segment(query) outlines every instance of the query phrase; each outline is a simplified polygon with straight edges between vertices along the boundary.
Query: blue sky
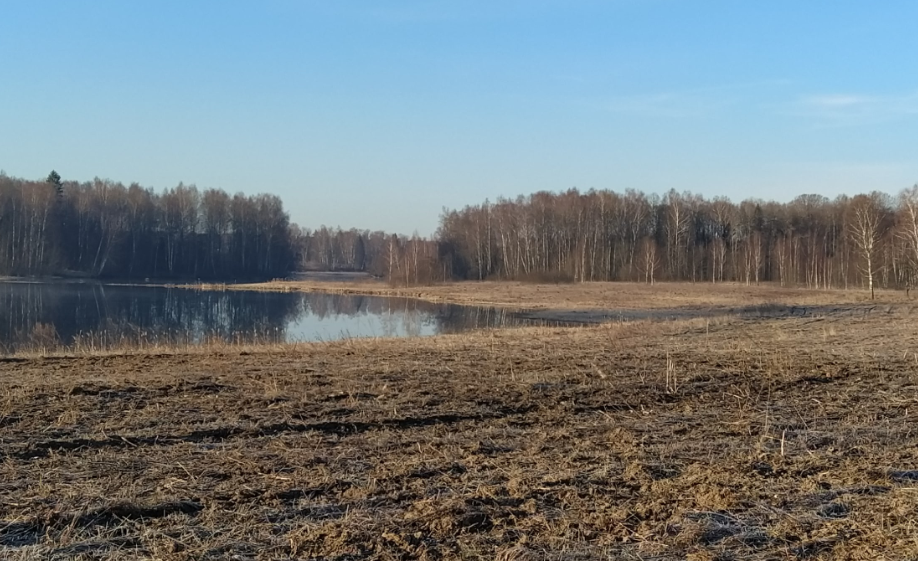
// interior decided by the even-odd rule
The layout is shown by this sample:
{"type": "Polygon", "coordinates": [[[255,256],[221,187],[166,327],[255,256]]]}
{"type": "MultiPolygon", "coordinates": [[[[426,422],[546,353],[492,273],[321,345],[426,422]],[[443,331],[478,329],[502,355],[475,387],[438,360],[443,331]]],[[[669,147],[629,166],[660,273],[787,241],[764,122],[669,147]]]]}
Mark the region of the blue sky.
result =
{"type": "Polygon", "coordinates": [[[845,1],[541,0],[440,1],[434,0],[87,1],[5,0],[0,6],[0,168],[10,175],[39,179],[55,168],[66,179],[88,180],[96,176],[163,189],[183,182],[235,192],[273,192],[282,197],[293,219],[306,227],[325,225],[433,234],[441,209],[542,190],[590,189],[688,190],[710,196],[788,200],[801,193],[839,194],[879,190],[893,193],[918,182],[918,84],[916,72],[918,3],[845,1]]]}

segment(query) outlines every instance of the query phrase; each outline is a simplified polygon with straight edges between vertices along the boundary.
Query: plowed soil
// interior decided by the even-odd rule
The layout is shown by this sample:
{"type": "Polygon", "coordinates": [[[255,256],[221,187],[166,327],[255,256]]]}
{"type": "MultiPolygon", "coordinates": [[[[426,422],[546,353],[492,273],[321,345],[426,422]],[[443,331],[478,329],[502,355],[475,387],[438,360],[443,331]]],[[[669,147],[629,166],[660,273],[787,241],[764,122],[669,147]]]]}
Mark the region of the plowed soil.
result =
{"type": "Polygon", "coordinates": [[[0,360],[0,559],[485,559],[698,559],[905,559],[918,557],[918,307],[899,304],[882,306],[849,305],[836,311],[774,317],[731,316],[663,322],[621,322],[589,327],[515,329],[424,339],[355,341],[243,350],[229,348],[159,354],[17,358],[0,360]]]}

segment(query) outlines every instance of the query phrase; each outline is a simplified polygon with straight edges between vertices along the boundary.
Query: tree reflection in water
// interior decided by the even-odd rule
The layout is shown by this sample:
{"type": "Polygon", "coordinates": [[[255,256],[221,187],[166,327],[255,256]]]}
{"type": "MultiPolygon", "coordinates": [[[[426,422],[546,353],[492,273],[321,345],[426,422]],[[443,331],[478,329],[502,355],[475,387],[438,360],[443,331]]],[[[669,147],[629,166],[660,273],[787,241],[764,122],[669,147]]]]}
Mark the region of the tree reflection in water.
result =
{"type": "Polygon", "coordinates": [[[54,283],[0,282],[0,351],[7,353],[33,348],[87,346],[103,348],[151,345],[193,345],[208,342],[239,343],[279,342],[338,339],[345,337],[399,337],[454,333],[468,330],[540,323],[519,318],[503,310],[438,304],[410,299],[337,294],[236,291],[214,292],[152,287],[137,287],[65,282],[54,283]]]}

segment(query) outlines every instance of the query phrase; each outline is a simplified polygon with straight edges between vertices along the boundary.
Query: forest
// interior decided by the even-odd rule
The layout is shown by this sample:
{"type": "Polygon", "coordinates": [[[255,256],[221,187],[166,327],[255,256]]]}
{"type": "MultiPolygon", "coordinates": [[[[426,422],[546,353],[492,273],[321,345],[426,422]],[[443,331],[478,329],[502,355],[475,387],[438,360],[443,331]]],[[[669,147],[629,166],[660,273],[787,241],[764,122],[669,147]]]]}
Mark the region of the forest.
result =
{"type": "Polygon", "coordinates": [[[12,178],[0,172],[0,275],[13,276],[59,275],[93,278],[142,279],[192,279],[233,281],[278,278],[303,269],[367,271],[389,277],[390,264],[401,267],[412,247],[431,243],[416,237],[398,237],[379,232],[322,228],[312,231],[291,223],[280,199],[273,195],[230,195],[219,189],[198,190],[194,185],[181,185],[158,192],[135,183],[128,185],[98,178],[88,182],[65,181],[54,171],[43,182],[12,178]]]}
{"type": "Polygon", "coordinates": [[[290,232],[289,218],[279,198],[273,195],[231,196],[220,190],[211,189],[200,192],[193,186],[180,185],[159,193],[134,183],[129,186],[97,178],[90,182],[62,181],[58,173],[52,172],[46,181],[27,181],[0,175],[0,274],[15,275],[64,274],[79,276],[135,279],[140,278],[261,278],[285,274],[293,267],[295,258],[290,232]]]}
{"type": "Polygon", "coordinates": [[[592,190],[584,193],[574,189],[561,193],[540,192],[512,200],[504,199],[444,212],[437,235],[439,264],[450,278],[477,279],[490,278],[583,281],[641,281],[742,282],[748,284],[769,281],[814,288],[881,287],[908,287],[918,268],[918,186],[904,190],[895,198],[879,192],[830,199],[817,195],[802,195],[787,203],[749,199],[736,204],[725,198],[706,199],[699,195],[670,191],[661,197],[630,190],[620,193],[592,190]]]}
{"type": "Polygon", "coordinates": [[[279,197],[268,194],[249,196],[182,184],[162,191],[99,179],[88,182],[64,181],[53,171],[45,181],[29,181],[0,174],[0,275],[61,274],[99,278],[244,280],[279,278],[301,270],[366,271],[395,284],[410,285],[450,280],[611,281],[771,282],[816,288],[909,288],[918,270],[918,185],[902,191],[896,198],[879,192],[830,198],[804,194],[787,203],[750,199],[738,202],[672,190],[662,196],[630,190],[621,193],[605,190],[542,192],[443,211],[437,232],[431,239],[365,230],[322,227],[311,230],[292,223],[279,197]]]}

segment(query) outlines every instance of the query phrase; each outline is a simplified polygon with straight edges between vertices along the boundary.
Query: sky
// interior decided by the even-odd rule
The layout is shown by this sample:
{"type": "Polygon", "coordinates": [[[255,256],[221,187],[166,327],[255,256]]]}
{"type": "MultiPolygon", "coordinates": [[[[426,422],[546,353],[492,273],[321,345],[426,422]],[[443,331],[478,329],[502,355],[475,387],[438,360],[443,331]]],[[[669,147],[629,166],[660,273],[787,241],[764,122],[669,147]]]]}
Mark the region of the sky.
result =
{"type": "Polygon", "coordinates": [[[786,201],[806,192],[832,196],[879,190],[893,194],[918,182],[918,34],[918,2],[832,0],[562,0],[257,0],[1,0],[0,11],[0,169],[12,176],[38,180],[55,168],[65,179],[88,180],[97,177],[163,189],[183,183],[235,192],[278,194],[294,221],[310,229],[323,225],[433,235],[442,210],[545,190],[632,189],[661,194],[673,189],[740,200],[751,197],[786,201]]]}

